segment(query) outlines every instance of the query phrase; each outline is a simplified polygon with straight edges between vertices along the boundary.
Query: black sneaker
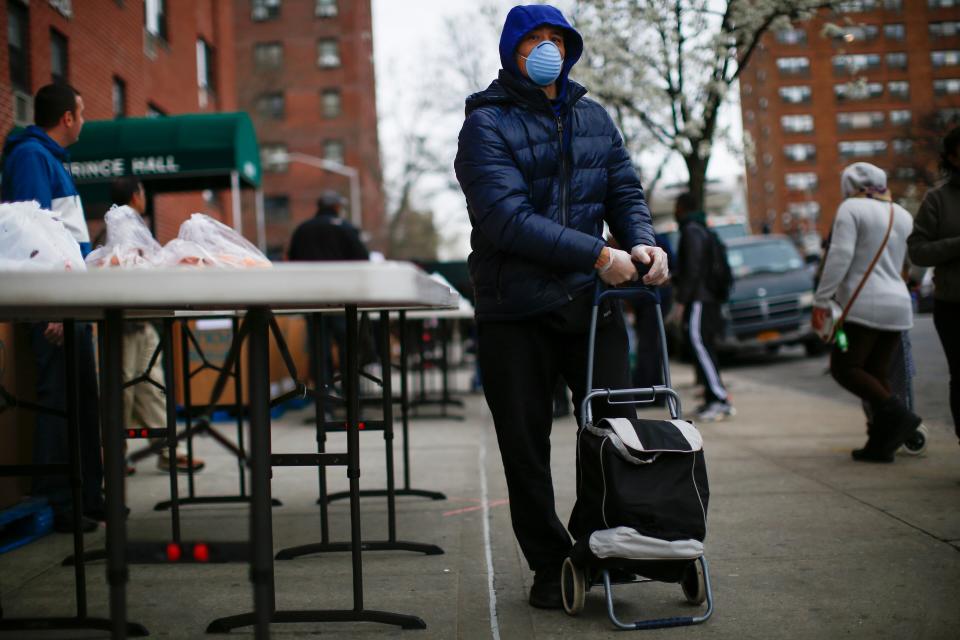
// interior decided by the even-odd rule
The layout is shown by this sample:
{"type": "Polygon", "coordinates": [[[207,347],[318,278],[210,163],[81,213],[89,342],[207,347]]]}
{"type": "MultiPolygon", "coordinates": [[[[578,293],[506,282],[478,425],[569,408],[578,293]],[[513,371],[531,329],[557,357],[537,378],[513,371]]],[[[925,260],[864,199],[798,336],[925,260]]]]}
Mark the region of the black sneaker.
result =
{"type": "Polygon", "coordinates": [[[853,460],[862,462],[885,463],[894,463],[894,454],[879,450],[870,446],[869,443],[862,448],[851,451],[851,456],[853,460]]]}
{"type": "MultiPolygon", "coordinates": [[[[73,533],[73,515],[71,511],[65,510],[59,510],[54,512],[53,530],[59,533],[73,533]]],[[[94,520],[85,516],[81,516],[80,521],[80,528],[83,533],[90,533],[94,531],[98,528],[98,523],[94,520]]]]}
{"type": "Polygon", "coordinates": [[[544,609],[559,609],[563,607],[563,601],[561,589],[561,574],[559,568],[555,569],[544,569],[536,572],[534,578],[534,583],[530,590],[529,599],[529,604],[534,607],[544,609]]]}

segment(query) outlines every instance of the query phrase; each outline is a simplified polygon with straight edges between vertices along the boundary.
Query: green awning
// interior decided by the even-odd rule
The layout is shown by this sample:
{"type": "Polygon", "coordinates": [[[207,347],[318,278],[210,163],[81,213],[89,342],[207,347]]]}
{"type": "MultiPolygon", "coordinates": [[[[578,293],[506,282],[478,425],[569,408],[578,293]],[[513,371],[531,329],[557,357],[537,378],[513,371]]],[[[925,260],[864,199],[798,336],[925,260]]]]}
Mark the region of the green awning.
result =
{"type": "Polygon", "coordinates": [[[140,178],[151,193],[180,192],[230,188],[231,173],[237,171],[241,188],[255,188],[260,185],[261,175],[258,144],[253,126],[247,113],[232,113],[190,114],[147,118],[130,118],[86,122],[81,133],[80,140],[69,148],[70,160],[69,166],[85,206],[99,209],[100,200],[108,203],[108,185],[116,177],[134,175],[140,178]]]}

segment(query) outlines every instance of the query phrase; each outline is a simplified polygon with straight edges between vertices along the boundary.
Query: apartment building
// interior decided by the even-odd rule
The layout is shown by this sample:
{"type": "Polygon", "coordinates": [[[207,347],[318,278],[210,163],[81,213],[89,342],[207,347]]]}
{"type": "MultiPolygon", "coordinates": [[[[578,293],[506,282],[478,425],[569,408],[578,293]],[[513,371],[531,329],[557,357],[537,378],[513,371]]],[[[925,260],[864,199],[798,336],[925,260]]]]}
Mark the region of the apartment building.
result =
{"type": "Polygon", "coordinates": [[[234,0],[235,61],[238,103],[253,119],[261,146],[267,245],[271,257],[282,255],[296,225],[314,215],[318,198],[327,189],[335,190],[360,210],[353,213],[349,204],[343,214],[355,220],[367,232],[372,248],[381,248],[384,207],[378,144],[373,57],[371,1],[367,0],[234,0]],[[359,192],[351,194],[350,173],[358,176],[359,192]]]}
{"type": "Polygon", "coordinates": [[[935,139],[960,116],[960,0],[851,0],[792,28],[769,32],[740,78],[741,104],[745,138],[753,152],[747,167],[748,207],[753,228],[787,232],[816,228],[825,235],[841,200],[840,177],[843,168],[856,161],[867,161],[887,170],[894,196],[923,192],[933,172],[935,139]]]}

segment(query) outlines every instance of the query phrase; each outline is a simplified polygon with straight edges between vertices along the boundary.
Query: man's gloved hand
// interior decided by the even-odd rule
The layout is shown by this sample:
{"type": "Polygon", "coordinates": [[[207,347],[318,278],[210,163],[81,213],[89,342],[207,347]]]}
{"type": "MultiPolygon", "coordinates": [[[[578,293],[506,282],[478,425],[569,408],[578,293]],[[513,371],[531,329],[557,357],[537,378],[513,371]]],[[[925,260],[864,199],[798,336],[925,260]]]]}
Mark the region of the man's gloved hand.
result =
{"type": "Polygon", "coordinates": [[[631,255],[624,251],[610,247],[604,247],[601,253],[598,263],[606,257],[605,261],[597,266],[596,268],[601,279],[608,285],[615,286],[634,280],[638,279],[638,274],[631,258],[631,255]]]}
{"type": "Polygon", "coordinates": [[[632,248],[631,254],[633,259],[645,265],[650,265],[650,269],[643,279],[644,284],[652,286],[657,286],[663,284],[668,280],[669,276],[667,257],[666,253],[661,248],[654,246],[638,245],[632,248]]]}

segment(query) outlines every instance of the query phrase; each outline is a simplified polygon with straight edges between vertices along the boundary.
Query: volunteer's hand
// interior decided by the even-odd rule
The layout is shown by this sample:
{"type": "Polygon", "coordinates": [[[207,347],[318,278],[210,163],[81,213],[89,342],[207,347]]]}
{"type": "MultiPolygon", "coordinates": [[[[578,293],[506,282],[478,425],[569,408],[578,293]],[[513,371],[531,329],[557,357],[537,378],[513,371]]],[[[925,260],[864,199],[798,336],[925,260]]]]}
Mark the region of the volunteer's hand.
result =
{"type": "Polygon", "coordinates": [[[826,307],[818,306],[814,306],[812,311],[811,322],[812,328],[816,331],[822,330],[830,314],[830,310],[826,307]]]}
{"type": "Polygon", "coordinates": [[[64,341],[64,328],[62,323],[48,323],[44,331],[44,338],[51,344],[58,346],[62,346],[64,341]]]}
{"type": "Polygon", "coordinates": [[[669,276],[667,257],[666,253],[661,248],[654,246],[638,245],[632,248],[631,254],[633,259],[645,265],[650,265],[650,269],[643,279],[644,284],[652,286],[657,286],[663,284],[668,280],[669,276]]]}
{"type": "Polygon", "coordinates": [[[610,247],[606,247],[602,250],[608,253],[609,260],[603,266],[597,267],[598,274],[605,283],[612,286],[616,286],[638,278],[638,274],[631,258],[631,255],[624,251],[610,247]]]}

